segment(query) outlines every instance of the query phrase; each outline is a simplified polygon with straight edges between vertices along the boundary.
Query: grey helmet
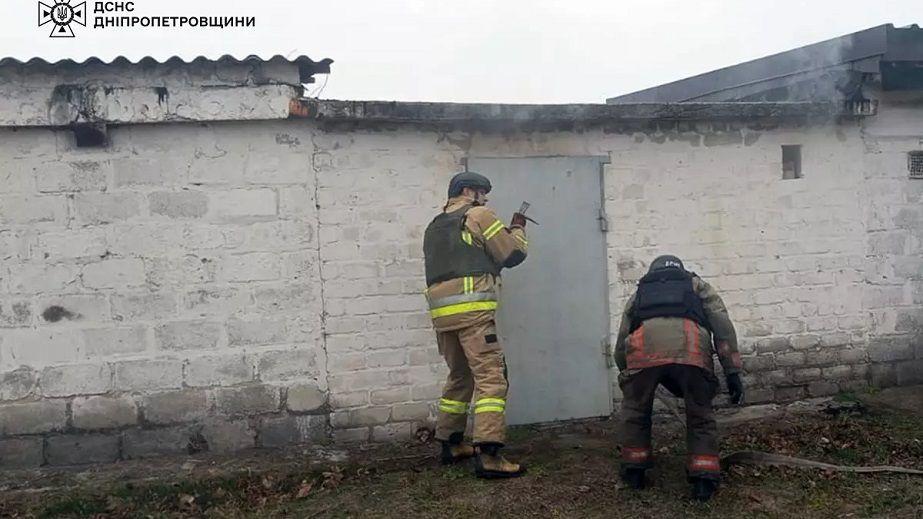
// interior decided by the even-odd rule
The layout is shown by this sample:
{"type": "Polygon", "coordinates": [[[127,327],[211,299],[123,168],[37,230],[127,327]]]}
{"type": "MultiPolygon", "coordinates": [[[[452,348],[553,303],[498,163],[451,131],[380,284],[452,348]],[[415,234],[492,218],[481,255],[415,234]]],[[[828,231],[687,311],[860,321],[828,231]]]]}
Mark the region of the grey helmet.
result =
{"type": "Polygon", "coordinates": [[[490,192],[491,186],[490,180],[478,173],[474,172],[466,171],[457,174],[453,176],[449,184],[448,193],[449,198],[455,197],[461,195],[464,188],[482,189],[486,192],[490,192]]]}

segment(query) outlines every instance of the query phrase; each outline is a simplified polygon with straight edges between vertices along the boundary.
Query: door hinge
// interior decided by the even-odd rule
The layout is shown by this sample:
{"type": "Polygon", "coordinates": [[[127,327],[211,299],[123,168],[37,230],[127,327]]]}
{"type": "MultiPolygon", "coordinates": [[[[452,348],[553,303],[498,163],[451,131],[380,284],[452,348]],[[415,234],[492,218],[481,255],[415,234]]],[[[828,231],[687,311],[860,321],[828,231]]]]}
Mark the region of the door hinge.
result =
{"type": "Polygon", "coordinates": [[[607,368],[611,368],[614,367],[614,363],[611,350],[611,345],[610,340],[607,338],[601,341],[601,345],[602,355],[604,356],[607,368]]]}
{"type": "Polygon", "coordinates": [[[599,223],[600,230],[603,232],[607,232],[609,227],[608,221],[608,217],[604,209],[600,208],[598,212],[598,215],[597,219],[599,223]]]}

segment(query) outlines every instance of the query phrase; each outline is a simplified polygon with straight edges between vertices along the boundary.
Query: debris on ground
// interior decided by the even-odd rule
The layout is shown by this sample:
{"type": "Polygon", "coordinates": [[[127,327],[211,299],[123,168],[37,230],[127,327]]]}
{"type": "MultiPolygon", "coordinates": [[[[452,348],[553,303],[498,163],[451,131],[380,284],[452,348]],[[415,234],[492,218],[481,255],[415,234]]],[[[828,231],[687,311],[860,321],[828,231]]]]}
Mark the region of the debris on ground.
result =
{"type": "Polygon", "coordinates": [[[656,467],[649,472],[650,489],[638,492],[621,487],[617,473],[618,449],[613,419],[511,429],[509,457],[529,464],[529,474],[514,481],[487,482],[473,478],[471,465],[440,467],[431,437],[401,446],[380,446],[347,452],[316,449],[260,452],[223,459],[204,456],[183,460],[158,460],[70,470],[46,470],[0,475],[0,517],[82,517],[105,518],[152,517],[374,517],[378,518],[437,517],[441,519],[468,517],[792,517],[923,517],[923,485],[918,475],[887,473],[858,474],[830,468],[886,465],[909,470],[923,470],[923,416],[889,409],[885,410],[850,397],[747,411],[751,418],[722,420],[723,452],[752,451],[828,464],[809,468],[746,463],[725,465],[721,489],[709,504],[691,502],[684,472],[684,430],[674,418],[661,417],[655,425],[656,467]]]}

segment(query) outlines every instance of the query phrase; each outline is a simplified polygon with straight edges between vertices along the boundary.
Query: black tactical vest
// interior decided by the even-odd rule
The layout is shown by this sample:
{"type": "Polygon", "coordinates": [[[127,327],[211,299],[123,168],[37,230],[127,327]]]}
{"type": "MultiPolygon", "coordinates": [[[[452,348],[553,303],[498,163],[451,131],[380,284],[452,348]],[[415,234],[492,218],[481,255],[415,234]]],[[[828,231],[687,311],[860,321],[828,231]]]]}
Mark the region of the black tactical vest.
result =
{"type": "Polygon", "coordinates": [[[695,293],[692,280],[693,274],[679,268],[667,268],[653,271],[644,276],[639,282],[634,305],[632,311],[633,317],[631,325],[632,332],[638,328],[645,320],[657,317],[680,317],[693,320],[701,326],[710,329],[701,298],[695,293]]]}
{"type": "Polygon", "coordinates": [[[468,276],[486,274],[499,275],[500,270],[484,249],[467,243],[462,239],[462,232],[465,228],[465,216],[471,205],[458,210],[436,216],[426,229],[424,237],[424,247],[426,280],[427,286],[452,279],[468,276]]]}

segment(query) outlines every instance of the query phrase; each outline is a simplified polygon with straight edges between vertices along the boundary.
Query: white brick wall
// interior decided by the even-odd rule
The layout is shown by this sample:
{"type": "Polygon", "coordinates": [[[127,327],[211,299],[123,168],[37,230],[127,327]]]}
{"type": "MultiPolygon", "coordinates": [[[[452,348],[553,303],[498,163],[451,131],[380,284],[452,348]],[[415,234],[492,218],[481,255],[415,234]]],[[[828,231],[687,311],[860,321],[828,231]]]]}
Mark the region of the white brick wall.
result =
{"type": "Polygon", "coordinates": [[[406,436],[429,418],[445,372],[425,310],[421,242],[424,227],[443,202],[446,183],[464,156],[609,155],[605,173],[611,324],[614,333],[624,301],[652,258],[667,251],[678,255],[721,291],[738,329],[753,402],[831,393],[869,383],[881,385],[921,381],[923,322],[923,182],[907,180],[905,152],[919,148],[923,130],[903,109],[884,104],[879,116],[860,123],[754,130],[705,123],[625,133],[603,131],[453,135],[410,127],[334,130],[300,120],[112,127],[106,149],[75,149],[65,133],[34,129],[0,130],[0,220],[0,415],[19,416],[34,408],[34,420],[0,431],[2,435],[130,429],[151,442],[201,436],[215,451],[309,437],[307,425],[339,441],[406,436]],[[803,180],[781,180],[781,144],[803,144],[803,180]]]}
{"type": "MultiPolygon", "coordinates": [[[[613,308],[621,309],[649,260],[663,252],[675,253],[721,292],[737,328],[751,388],[756,400],[773,399],[772,389],[784,389],[787,396],[812,394],[826,389],[810,383],[821,380],[820,370],[787,371],[790,367],[822,365],[833,361],[820,354],[834,348],[865,348],[865,336],[848,334],[834,346],[823,341],[852,331],[857,320],[863,328],[871,324],[862,310],[865,229],[861,211],[855,209],[863,204],[862,145],[858,128],[830,127],[808,130],[779,130],[762,133],[750,144],[693,147],[681,142],[661,144],[661,152],[652,157],[647,148],[614,152],[607,173],[607,211],[611,218],[610,253],[613,308]],[[781,180],[781,144],[802,144],[804,179],[781,180]],[[760,374],[782,368],[782,383],[775,383],[760,374]],[[761,351],[760,343],[775,344],[771,351],[761,351]]],[[[612,327],[617,330],[619,315],[613,314],[612,327]]]]}
{"type": "MultiPolygon", "coordinates": [[[[317,242],[312,129],[302,125],[269,122],[254,124],[130,126],[110,130],[111,145],[104,149],[75,149],[65,134],[40,130],[0,130],[0,153],[10,158],[0,168],[4,180],[0,203],[0,414],[8,414],[45,401],[70,408],[65,424],[39,422],[21,433],[43,433],[51,428],[70,434],[132,427],[153,428],[148,434],[159,435],[158,424],[167,418],[193,426],[181,439],[195,434],[198,426],[215,451],[226,445],[252,445],[261,426],[259,420],[226,426],[211,424],[237,404],[250,415],[279,414],[280,384],[300,383],[326,391],[317,242]],[[193,409],[183,410],[186,402],[157,396],[186,388],[214,390],[193,409]],[[61,307],[52,323],[43,315],[52,307],[61,307]],[[18,144],[25,138],[34,142],[33,152],[18,144]],[[237,151],[235,158],[225,160],[224,148],[237,151]],[[144,415],[156,399],[156,414],[144,415]],[[232,388],[239,393],[223,393],[221,388],[232,388]]],[[[298,402],[298,413],[325,411],[298,402]]],[[[0,434],[19,434],[11,429],[0,434]]]]}
{"type": "Polygon", "coordinates": [[[907,151],[923,150],[923,119],[920,114],[923,98],[919,93],[878,93],[883,98],[879,116],[865,123],[863,130],[865,152],[863,166],[865,195],[864,214],[866,220],[865,275],[867,286],[862,302],[862,310],[871,316],[871,325],[863,330],[868,338],[868,356],[873,363],[869,376],[883,384],[907,384],[923,382],[923,181],[910,179],[907,168],[907,151]]]}

